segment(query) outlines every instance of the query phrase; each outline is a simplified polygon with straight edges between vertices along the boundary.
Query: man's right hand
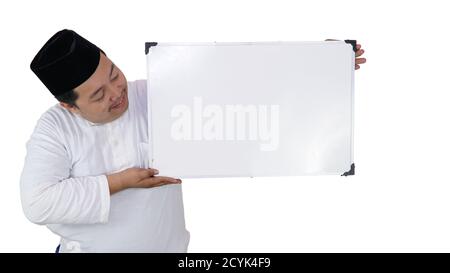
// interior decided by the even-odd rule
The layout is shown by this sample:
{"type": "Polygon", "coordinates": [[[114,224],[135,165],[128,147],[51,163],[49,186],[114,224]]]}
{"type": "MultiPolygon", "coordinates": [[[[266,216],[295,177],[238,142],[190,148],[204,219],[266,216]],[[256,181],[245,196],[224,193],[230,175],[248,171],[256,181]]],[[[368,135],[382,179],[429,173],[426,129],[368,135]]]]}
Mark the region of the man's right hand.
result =
{"type": "Polygon", "coordinates": [[[177,184],[182,183],[180,179],[162,176],[154,176],[159,173],[158,170],[149,168],[148,169],[142,168],[129,168],[122,171],[111,175],[107,175],[110,193],[111,195],[122,190],[129,188],[150,188],[170,184],[177,184]]]}

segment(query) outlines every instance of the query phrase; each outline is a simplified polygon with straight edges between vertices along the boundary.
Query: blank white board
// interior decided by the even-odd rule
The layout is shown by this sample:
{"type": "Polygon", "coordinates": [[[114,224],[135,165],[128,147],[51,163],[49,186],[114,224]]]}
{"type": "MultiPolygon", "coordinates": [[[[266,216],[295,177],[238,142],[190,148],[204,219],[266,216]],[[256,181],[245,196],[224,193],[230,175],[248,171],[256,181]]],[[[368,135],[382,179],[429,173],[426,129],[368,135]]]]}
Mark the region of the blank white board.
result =
{"type": "Polygon", "coordinates": [[[341,175],[350,171],[353,163],[353,107],[354,85],[354,52],[351,44],[342,41],[322,42],[263,42],[241,43],[146,43],[147,69],[148,73],[149,153],[150,165],[164,175],[186,178],[211,177],[282,176],[309,175],[341,175]]]}

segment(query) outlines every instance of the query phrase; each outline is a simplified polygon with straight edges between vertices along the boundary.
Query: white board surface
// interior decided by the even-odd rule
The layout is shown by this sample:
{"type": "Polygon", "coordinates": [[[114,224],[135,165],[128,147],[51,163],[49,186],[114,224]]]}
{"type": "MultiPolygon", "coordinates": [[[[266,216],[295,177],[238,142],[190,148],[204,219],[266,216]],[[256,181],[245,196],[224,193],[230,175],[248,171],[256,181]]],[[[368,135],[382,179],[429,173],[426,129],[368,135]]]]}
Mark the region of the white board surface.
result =
{"type": "Polygon", "coordinates": [[[349,170],[353,162],[353,106],[354,84],[354,52],[351,45],[340,41],[328,42],[265,42],[243,43],[162,43],[149,47],[147,52],[149,124],[149,153],[150,165],[164,175],[186,178],[211,177],[282,176],[307,175],[341,175],[349,170]]]}

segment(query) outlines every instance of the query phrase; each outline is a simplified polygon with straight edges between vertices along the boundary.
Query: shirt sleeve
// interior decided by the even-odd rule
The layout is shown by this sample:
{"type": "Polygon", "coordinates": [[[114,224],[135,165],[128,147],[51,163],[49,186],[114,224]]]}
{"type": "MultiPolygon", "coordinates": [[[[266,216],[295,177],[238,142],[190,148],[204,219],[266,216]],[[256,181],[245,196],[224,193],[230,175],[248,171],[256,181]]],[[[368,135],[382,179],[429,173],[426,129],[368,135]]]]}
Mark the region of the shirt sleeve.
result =
{"type": "Polygon", "coordinates": [[[110,202],[110,195],[108,182],[105,175],[78,177],[70,177],[71,161],[54,122],[49,119],[41,118],[26,146],[27,152],[20,182],[22,206],[26,216],[31,222],[42,225],[49,224],[85,224],[104,223],[108,221],[110,202]]]}
{"type": "Polygon", "coordinates": [[[137,107],[141,113],[147,117],[148,100],[147,81],[148,80],[142,79],[140,80],[136,80],[135,83],[136,86],[135,93],[137,103],[137,107]]]}

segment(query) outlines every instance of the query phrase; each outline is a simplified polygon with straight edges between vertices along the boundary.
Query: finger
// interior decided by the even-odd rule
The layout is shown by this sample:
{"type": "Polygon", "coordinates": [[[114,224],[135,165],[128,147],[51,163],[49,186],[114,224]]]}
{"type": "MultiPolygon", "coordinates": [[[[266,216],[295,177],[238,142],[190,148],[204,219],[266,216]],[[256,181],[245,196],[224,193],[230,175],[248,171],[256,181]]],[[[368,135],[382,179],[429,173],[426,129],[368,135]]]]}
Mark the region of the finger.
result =
{"type": "Polygon", "coordinates": [[[158,176],[154,178],[158,179],[163,182],[172,183],[181,183],[182,181],[181,179],[170,177],[162,176],[158,176]]]}
{"type": "Polygon", "coordinates": [[[365,51],[362,49],[358,50],[355,54],[355,57],[359,57],[364,54],[365,51]]]}
{"type": "Polygon", "coordinates": [[[159,174],[159,170],[151,168],[148,168],[147,171],[149,176],[153,176],[159,174]]]}
{"type": "Polygon", "coordinates": [[[149,168],[147,169],[141,169],[141,170],[139,174],[139,179],[143,179],[151,177],[153,177],[153,176],[158,174],[160,172],[156,169],[149,168]]]}
{"type": "Polygon", "coordinates": [[[170,179],[171,180],[163,179],[159,179],[161,180],[155,179],[158,177],[153,177],[155,178],[150,178],[153,180],[147,184],[146,187],[156,187],[165,185],[176,184],[180,184],[181,182],[181,180],[176,180],[174,181],[170,179]]]}
{"type": "Polygon", "coordinates": [[[355,70],[358,70],[360,67],[357,63],[355,66],[355,70]]]}
{"type": "Polygon", "coordinates": [[[356,47],[357,50],[361,49],[361,44],[357,44],[356,47]]]}
{"type": "Polygon", "coordinates": [[[148,187],[157,187],[167,185],[179,184],[182,182],[175,183],[165,182],[161,182],[159,183],[153,184],[150,186],[148,187]]]}
{"type": "Polygon", "coordinates": [[[165,185],[176,184],[180,184],[183,182],[179,179],[175,179],[175,181],[164,180],[164,181],[157,184],[158,185],[165,185]]]}
{"type": "Polygon", "coordinates": [[[181,183],[181,180],[179,179],[174,178],[170,177],[162,176],[155,176],[147,179],[152,183],[181,183]]]}
{"type": "Polygon", "coordinates": [[[366,63],[366,59],[364,58],[358,58],[355,60],[355,64],[361,64],[366,63]]]}
{"type": "Polygon", "coordinates": [[[149,186],[150,187],[157,187],[165,185],[167,183],[160,182],[162,183],[151,184],[153,185],[149,186]]]}

